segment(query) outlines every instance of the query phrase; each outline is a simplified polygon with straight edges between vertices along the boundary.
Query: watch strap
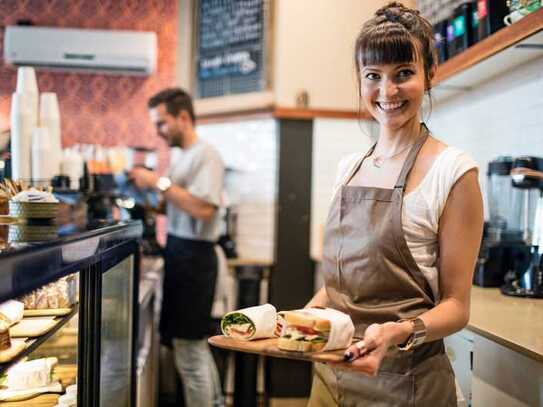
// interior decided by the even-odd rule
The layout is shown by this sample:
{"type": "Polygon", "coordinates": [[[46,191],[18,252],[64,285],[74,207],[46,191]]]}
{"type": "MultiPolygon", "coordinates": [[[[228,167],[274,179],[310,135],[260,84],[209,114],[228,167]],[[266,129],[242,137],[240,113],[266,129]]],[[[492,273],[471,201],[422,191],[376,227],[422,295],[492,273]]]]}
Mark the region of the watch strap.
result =
{"type": "Polygon", "coordinates": [[[400,323],[402,322],[409,321],[413,326],[413,332],[406,341],[402,344],[398,344],[398,349],[404,351],[410,350],[412,348],[419,346],[425,342],[426,336],[426,327],[423,321],[419,318],[415,318],[413,319],[402,319],[396,322],[400,323]]]}

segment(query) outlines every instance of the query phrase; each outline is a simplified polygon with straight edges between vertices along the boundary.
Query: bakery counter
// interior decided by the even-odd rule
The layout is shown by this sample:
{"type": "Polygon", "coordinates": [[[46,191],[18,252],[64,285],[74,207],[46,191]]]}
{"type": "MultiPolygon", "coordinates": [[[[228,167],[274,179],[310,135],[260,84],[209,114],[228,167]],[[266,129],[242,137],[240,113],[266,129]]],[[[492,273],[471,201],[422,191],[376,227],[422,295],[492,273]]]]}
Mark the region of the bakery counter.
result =
{"type": "Polygon", "coordinates": [[[81,405],[121,405],[134,406],[136,401],[136,352],[139,288],[139,240],[142,230],[140,221],[124,223],[84,225],[38,224],[23,224],[26,228],[31,227],[33,232],[47,226],[48,238],[34,241],[35,233],[24,235],[33,239],[23,240],[20,234],[12,234],[12,226],[0,228],[2,244],[0,251],[0,374],[2,381],[0,388],[0,406],[28,405],[53,406],[57,403],[72,405],[75,399],[81,405]]]}
{"type": "Polygon", "coordinates": [[[474,286],[472,290],[471,303],[471,315],[467,329],[486,338],[543,363],[543,299],[532,299],[503,296],[497,288],[483,288],[474,286]]]}

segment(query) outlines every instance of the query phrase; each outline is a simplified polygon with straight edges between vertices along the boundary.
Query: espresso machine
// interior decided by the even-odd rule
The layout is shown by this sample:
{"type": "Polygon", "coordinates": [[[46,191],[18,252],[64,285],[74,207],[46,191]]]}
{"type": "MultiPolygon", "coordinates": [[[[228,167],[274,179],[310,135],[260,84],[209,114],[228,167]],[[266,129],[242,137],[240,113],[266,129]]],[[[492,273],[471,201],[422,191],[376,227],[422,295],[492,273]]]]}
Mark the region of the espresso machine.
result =
{"type": "Polygon", "coordinates": [[[505,284],[501,286],[501,292],[506,295],[526,297],[543,298],[543,266],[542,262],[543,246],[543,240],[541,236],[543,203],[542,199],[543,189],[543,157],[522,156],[515,159],[512,164],[511,175],[513,188],[520,193],[520,226],[522,233],[522,240],[526,246],[527,259],[508,270],[505,275],[505,284]]]}
{"type": "Polygon", "coordinates": [[[158,213],[159,199],[158,194],[153,190],[141,191],[136,188],[128,176],[129,171],[136,167],[142,167],[152,170],[156,169],[158,160],[156,150],[139,147],[124,147],[116,151],[101,154],[102,158],[98,160],[96,154],[89,154],[92,158],[87,157],[83,164],[83,173],[77,190],[71,190],[69,180],[63,181],[66,177],[56,177],[54,188],[55,194],[63,200],[85,206],[86,218],[87,225],[91,227],[110,223],[115,220],[142,220],[143,230],[142,247],[145,255],[160,255],[161,249],[156,239],[156,217],[158,213]]]}
{"type": "Polygon", "coordinates": [[[157,166],[157,155],[155,150],[142,147],[134,147],[127,150],[127,159],[122,171],[115,172],[114,181],[116,190],[115,205],[120,209],[121,215],[121,219],[126,219],[141,220],[143,225],[142,250],[145,255],[156,255],[160,254],[162,250],[156,238],[156,218],[159,213],[160,200],[158,194],[152,190],[147,190],[143,191],[136,188],[132,182],[128,177],[128,171],[133,168],[142,167],[151,170],[155,170],[157,166]]]}
{"type": "Polygon", "coordinates": [[[530,251],[523,239],[523,232],[521,227],[522,209],[522,193],[520,189],[514,188],[510,174],[513,167],[513,157],[503,156],[489,163],[487,173],[487,193],[488,219],[484,226],[483,238],[474,275],[474,284],[484,287],[501,287],[504,283],[506,274],[510,271],[526,267],[529,263],[530,251]]]}

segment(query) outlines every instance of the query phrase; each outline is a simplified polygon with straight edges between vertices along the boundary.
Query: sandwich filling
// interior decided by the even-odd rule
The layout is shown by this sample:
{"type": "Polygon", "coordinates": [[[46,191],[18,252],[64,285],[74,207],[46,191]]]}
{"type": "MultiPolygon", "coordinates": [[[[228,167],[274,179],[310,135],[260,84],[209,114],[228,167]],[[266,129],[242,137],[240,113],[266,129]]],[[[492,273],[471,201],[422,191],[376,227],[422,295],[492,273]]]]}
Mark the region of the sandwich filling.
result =
{"type": "Polygon", "coordinates": [[[232,313],[228,314],[222,319],[221,324],[221,328],[225,335],[235,338],[248,339],[252,337],[256,331],[254,323],[245,315],[237,312],[232,313]]]}
{"type": "Polygon", "coordinates": [[[303,341],[310,342],[315,344],[320,343],[327,343],[330,331],[318,331],[312,328],[307,327],[303,326],[291,325],[287,325],[284,329],[284,333],[280,336],[285,339],[289,339],[293,341],[303,341]]]}

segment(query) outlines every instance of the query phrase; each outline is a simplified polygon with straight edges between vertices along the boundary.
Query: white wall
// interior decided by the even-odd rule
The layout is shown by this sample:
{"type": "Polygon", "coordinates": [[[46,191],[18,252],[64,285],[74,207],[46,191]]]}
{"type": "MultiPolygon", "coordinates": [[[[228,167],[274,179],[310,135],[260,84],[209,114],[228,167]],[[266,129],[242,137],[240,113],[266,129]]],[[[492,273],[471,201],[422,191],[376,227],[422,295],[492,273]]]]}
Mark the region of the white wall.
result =
{"type": "Polygon", "coordinates": [[[214,145],[220,152],[227,168],[237,170],[232,172],[228,172],[225,180],[227,193],[230,199],[236,206],[238,212],[237,235],[236,239],[237,247],[240,257],[269,261],[273,261],[274,255],[274,241],[275,216],[277,201],[277,145],[276,122],[272,119],[265,119],[217,124],[207,124],[198,126],[197,130],[200,137],[214,145]]]}
{"type": "MultiPolygon", "coordinates": [[[[302,89],[308,90],[310,107],[353,110],[358,108],[353,56],[355,40],[362,25],[377,9],[388,2],[388,0],[276,0],[275,15],[274,57],[274,85],[276,104],[280,106],[294,107],[296,95],[302,89]]],[[[405,1],[402,3],[413,5],[415,1],[405,1]]]]}

